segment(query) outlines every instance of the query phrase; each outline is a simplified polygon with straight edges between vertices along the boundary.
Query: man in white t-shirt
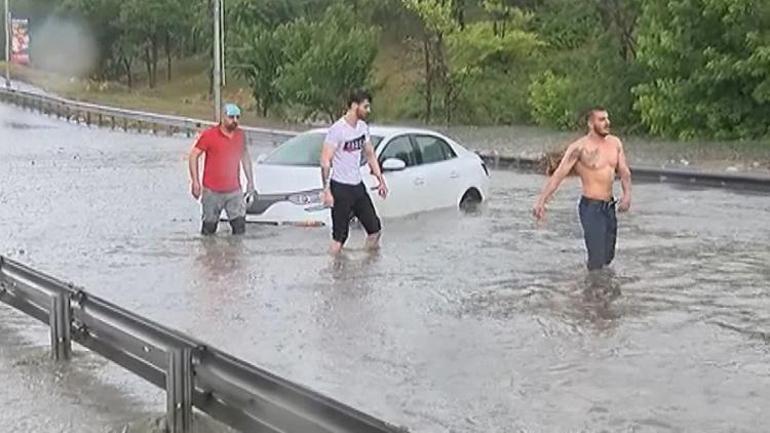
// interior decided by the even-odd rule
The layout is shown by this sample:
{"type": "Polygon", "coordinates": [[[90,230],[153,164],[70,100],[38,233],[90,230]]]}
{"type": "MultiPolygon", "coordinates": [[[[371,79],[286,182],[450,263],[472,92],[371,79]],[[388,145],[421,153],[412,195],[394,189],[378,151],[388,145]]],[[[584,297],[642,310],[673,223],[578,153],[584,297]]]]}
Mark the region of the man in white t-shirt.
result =
{"type": "Polygon", "coordinates": [[[325,139],[320,161],[324,191],[324,203],[332,208],[332,242],[330,250],[333,255],[339,253],[348,237],[350,220],[354,216],[362,223],[368,235],[366,244],[369,249],[378,248],[381,229],[381,223],[362,178],[360,168],[361,152],[364,152],[372,173],[379,181],[378,192],[381,197],[386,198],[388,191],[371,140],[368,126],[365,121],[370,111],[371,95],[367,90],[357,89],[349,95],[346,114],[329,128],[325,139]]]}

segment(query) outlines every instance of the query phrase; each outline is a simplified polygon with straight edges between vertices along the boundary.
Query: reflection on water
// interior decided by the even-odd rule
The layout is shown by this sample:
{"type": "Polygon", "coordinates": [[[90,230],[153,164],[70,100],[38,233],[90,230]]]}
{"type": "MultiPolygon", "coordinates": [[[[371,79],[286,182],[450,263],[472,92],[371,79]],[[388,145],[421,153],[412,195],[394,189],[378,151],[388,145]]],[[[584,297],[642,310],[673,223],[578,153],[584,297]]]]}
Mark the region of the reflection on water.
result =
{"type": "Polygon", "coordinates": [[[195,260],[195,268],[200,270],[200,276],[205,282],[214,283],[233,274],[243,270],[244,266],[248,259],[248,251],[245,246],[243,238],[238,236],[218,237],[201,237],[195,260]]]}
{"type": "Polygon", "coordinates": [[[583,313],[585,319],[594,327],[598,329],[604,330],[618,323],[622,315],[620,311],[614,308],[613,303],[617,298],[621,296],[621,283],[619,279],[612,268],[608,268],[596,271],[587,271],[584,279],[578,286],[580,296],[575,305],[575,310],[583,313]]]}

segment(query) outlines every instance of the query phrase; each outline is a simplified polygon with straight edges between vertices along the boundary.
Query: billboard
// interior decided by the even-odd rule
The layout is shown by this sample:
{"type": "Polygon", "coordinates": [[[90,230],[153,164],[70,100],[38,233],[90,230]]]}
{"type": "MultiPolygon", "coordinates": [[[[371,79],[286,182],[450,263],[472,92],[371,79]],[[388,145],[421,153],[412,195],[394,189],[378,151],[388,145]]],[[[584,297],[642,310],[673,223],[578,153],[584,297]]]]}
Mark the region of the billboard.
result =
{"type": "Polygon", "coordinates": [[[28,19],[19,19],[13,18],[11,21],[11,54],[10,59],[12,63],[28,65],[29,63],[29,42],[28,19]]]}

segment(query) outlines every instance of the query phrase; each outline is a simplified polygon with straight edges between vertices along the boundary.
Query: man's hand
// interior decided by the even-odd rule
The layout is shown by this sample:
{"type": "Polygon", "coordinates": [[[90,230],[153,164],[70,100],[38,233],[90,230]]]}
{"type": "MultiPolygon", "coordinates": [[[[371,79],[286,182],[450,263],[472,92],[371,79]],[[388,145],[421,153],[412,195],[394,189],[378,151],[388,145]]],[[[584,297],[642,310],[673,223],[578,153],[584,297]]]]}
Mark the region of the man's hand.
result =
{"type": "Polygon", "coordinates": [[[618,208],[619,212],[627,212],[630,208],[631,204],[631,200],[630,196],[623,196],[623,197],[620,202],[618,208]]]}
{"type": "Polygon", "coordinates": [[[544,203],[539,200],[538,200],[534,206],[532,211],[533,215],[537,221],[542,221],[545,217],[546,210],[545,207],[544,203]]]}
{"type": "Polygon", "coordinates": [[[334,198],[329,188],[323,191],[323,204],[329,207],[333,207],[334,205],[334,198]]]}
{"type": "Polygon", "coordinates": [[[191,187],[191,193],[192,195],[196,200],[200,198],[202,190],[201,184],[198,182],[192,182],[191,187]]]}
{"type": "Polygon", "coordinates": [[[379,196],[383,198],[384,200],[387,196],[389,191],[386,184],[384,180],[384,178],[380,177],[379,180],[378,192],[379,196]]]}

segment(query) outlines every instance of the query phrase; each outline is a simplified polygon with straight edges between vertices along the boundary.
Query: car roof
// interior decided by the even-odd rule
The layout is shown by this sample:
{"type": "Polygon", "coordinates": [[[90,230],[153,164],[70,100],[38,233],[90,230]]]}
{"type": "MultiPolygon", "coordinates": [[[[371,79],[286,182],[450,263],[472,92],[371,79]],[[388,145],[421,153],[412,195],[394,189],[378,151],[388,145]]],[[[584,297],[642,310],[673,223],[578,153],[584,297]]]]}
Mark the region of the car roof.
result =
{"type": "MultiPolygon", "coordinates": [[[[443,136],[445,135],[437,131],[417,127],[401,126],[393,126],[371,125],[370,124],[369,129],[371,135],[387,137],[398,134],[405,134],[409,133],[418,134],[431,134],[443,136]]],[[[305,132],[319,132],[324,133],[328,130],[327,126],[322,128],[315,128],[305,132]]]]}

